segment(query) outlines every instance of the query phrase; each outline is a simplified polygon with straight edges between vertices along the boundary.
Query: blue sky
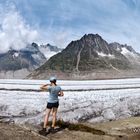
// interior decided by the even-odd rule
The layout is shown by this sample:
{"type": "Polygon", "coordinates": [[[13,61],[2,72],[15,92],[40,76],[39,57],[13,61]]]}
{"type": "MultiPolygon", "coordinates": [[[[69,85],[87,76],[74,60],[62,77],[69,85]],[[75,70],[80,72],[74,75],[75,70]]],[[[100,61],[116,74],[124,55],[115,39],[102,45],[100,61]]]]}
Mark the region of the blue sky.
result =
{"type": "MultiPolygon", "coordinates": [[[[140,52],[139,43],[140,45],[140,17],[139,19],[140,11],[140,0],[0,0],[0,10],[1,14],[0,15],[1,20],[5,20],[12,21],[12,24],[6,26],[6,29],[1,28],[0,33],[0,42],[2,39],[6,39],[7,35],[1,37],[2,33],[5,33],[8,29],[8,33],[17,31],[13,27],[15,21],[14,17],[10,20],[10,15],[14,15],[17,16],[15,25],[18,26],[18,30],[23,30],[27,32],[25,37],[25,34],[20,34],[20,39],[18,36],[19,41],[18,43],[23,45],[31,41],[35,41],[41,43],[50,43],[62,47],[66,47],[68,43],[73,40],[79,39],[85,34],[92,33],[96,34],[97,33],[103,37],[103,38],[109,42],[118,42],[122,44],[127,44],[133,46],[134,49],[140,52]],[[26,40],[26,35],[27,36],[30,36],[31,40],[26,40]],[[9,14],[9,17],[5,18],[5,13],[9,14]],[[12,26],[12,30],[10,29],[10,25],[12,26]]],[[[14,34],[10,44],[14,44],[14,40],[16,40],[19,33],[19,32],[15,36],[16,39],[14,39],[14,34]]],[[[4,23],[0,22],[0,25],[4,25],[4,23]]],[[[7,44],[6,48],[8,48],[8,42],[7,44]]]]}

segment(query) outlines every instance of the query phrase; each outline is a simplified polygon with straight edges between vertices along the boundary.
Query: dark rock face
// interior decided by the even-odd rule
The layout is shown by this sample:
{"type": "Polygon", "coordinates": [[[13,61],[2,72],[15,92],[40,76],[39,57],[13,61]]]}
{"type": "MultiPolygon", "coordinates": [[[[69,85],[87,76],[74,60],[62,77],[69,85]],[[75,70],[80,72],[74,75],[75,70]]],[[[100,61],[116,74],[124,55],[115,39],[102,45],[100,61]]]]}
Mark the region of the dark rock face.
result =
{"type": "Polygon", "coordinates": [[[92,71],[102,69],[124,70],[133,68],[132,63],[129,59],[123,52],[124,48],[130,53],[129,54],[134,56],[136,55],[138,59],[139,62],[140,58],[140,55],[137,53],[135,51],[131,46],[123,45],[122,45],[118,43],[114,43],[108,44],[104,39],[103,41],[102,37],[97,34],[87,34],[89,35],[84,35],[81,39],[76,41],[72,41],[62,52],[50,58],[45,64],[40,67],[37,71],[46,70],[52,70],[66,72],[88,71],[92,71]]]}
{"type": "Polygon", "coordinates": [[[6,71],[11,70],[13,71],[25,68],[28,69],[34,69],[39,66],[44,62],[45,62],[46,59],[44,55],[39,51],[38,46],[36,43],[32,43],[32,44],[27,46],[26,48],[19,50],[15,50],[11,49],[6,53],[0,54],[0,70],[2,70],[6,71]]]}

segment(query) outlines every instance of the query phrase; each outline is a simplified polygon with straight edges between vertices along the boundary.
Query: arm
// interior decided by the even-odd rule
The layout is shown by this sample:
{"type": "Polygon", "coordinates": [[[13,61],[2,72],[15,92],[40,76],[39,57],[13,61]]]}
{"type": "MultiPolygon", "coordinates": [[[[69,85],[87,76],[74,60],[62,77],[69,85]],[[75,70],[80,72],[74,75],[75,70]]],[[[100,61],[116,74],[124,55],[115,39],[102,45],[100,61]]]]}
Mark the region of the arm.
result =
{"type": "Polygon", "coordinates": [[[58,93],[58,96],[64,96],[64,94],[62,90],[58,93]]]}
{"type": "Polygon", "coordinates": [[[47,90],[49,85],[51,84],[46,84],[44,85],[43,85],[39,88],[42,90],[47,90]]]}

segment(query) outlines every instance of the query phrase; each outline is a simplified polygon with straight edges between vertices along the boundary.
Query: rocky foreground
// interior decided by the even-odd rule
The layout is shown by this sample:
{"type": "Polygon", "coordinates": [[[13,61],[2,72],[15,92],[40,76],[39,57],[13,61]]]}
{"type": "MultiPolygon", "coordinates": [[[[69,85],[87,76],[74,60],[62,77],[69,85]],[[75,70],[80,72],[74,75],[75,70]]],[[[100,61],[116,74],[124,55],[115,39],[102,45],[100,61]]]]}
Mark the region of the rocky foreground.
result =
{"type": "Polygon", "coordinates": [[[140,117],[131,117],[131,118],[108,122],[104,123],[92,124],[84,124],[82,125],[87,126],[89,132],[86,131],[81,129],[73,130],[69,130],[68,128],[62,129],[61,130],[54,134],[49,134],[46,136],[45,137],[38,134],[38,130],[40,129],[40,126],[25,125],[19,125],[4,123],[0,123],[0,140],[43,140],[47,139],[48,140],[74,140],[72,139],[79,140],[139,140],[140,138],[140,117]],[[90,131],[90,130],[94,130],[95,131],[90,131]]]}

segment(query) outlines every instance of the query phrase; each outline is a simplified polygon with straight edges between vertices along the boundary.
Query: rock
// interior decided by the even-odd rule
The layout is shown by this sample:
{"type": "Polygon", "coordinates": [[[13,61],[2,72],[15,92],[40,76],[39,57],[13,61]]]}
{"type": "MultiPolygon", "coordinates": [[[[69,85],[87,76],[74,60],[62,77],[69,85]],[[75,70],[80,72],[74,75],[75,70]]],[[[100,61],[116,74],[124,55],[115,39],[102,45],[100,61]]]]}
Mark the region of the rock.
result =
{"type": "Polygon", "coordinates": [[[113,109],[107,109],[102,112],[102,116],[103,116],[105,120],[107,120],[111,121],[115,119],[115,115],[113,111],[111,110],[113,109]]]}

